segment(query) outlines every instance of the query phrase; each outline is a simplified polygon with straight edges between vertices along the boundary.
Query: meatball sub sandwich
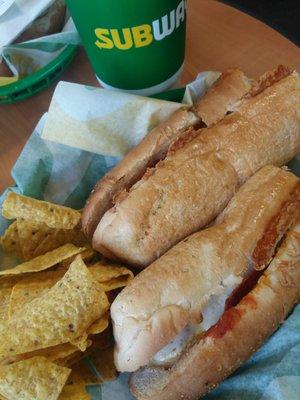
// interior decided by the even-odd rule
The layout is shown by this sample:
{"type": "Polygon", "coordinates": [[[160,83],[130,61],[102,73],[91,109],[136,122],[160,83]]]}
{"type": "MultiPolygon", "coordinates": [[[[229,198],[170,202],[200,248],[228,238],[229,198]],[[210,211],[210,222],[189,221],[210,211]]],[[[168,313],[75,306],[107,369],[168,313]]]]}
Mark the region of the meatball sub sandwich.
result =
{"type": "MultiPolygon", "coordinates": [[[[297,72],[280,67],[275,71],[264,75],[243,97],[243,90],[238,90],[233,97],[239,101],[224,100],[219,117],[204,119],[209,126],[197,130],[193,128],[180,135],[170,146],[166,157],[151,168],[130,188],[126,187],[114,200],[114,205],[97,221],[98,225],[93,235],[93,247],[108,257],[120,260],[141,268],[147,266],[179,241],[208,224],[222,211],[237,189],[242,184],[263,166],[270,164],[281,166],[300,152],[300,78],[297,72]],[[220,119],[230,109],[231,113],[220,119]]],[[[209,95],[217,101],[222,81],[216,84],[199,103],[198,107],[208,109],[209,95]]],[[[99,190],[102,194],[107,181],[106,176],[92,196],[99,190]]],[[[90,200],[86,212],[92,204],[90,200]]]]}
{"type": "Polygon", "coordinates": [[[193,107],[184,107],[175,112],[168,120],[160,124],[147,134],[141,143],[129,152],[119,164],[105,175],[97,184],[88,200],[83,213],[83,228],[86,235],[91,239],[96,228],[100,220],[106,211],[113,206],[114,198],[121,192],[125,190],[129,190],[144,174],[148,168],[155,166],[157,162],[165,157],[170,145],[188,129],[193,127],[197,128],[201,127],[210,126],[222,119],[237,100],[241,99],[244,94],[248,92],[251,86],[250,81],[242,72],[236,69],[232,69],[223,73],[206,93],[204,96],[197,100],[193,107]]]}
{"type": "Polygon", "coordinates": [[[292,173],[274,166],[264,166],[242,186],[217,219],[214,225],[190,236],[176,245],[138,275],[118,296],[112,305],[111,312],[116,343],[115,352],[115,363],[119,371],[135,371],[130,380],[131,389],[137,398],[143,400],[162,400],[197,399],[214,387],[243,363],[277,328],[300,298],[300,180],[292,173]]]}

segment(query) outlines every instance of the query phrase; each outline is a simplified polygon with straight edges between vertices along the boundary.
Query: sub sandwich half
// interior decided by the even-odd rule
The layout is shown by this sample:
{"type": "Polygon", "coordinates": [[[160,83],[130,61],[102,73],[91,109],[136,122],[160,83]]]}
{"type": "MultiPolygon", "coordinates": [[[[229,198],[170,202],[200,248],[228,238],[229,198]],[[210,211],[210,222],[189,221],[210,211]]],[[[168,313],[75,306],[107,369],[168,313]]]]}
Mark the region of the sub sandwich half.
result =
{"type": "Polygon", "coordinates": [[[176,245],[138,275],[116,298],[111,309],[115,341],[115,363],[118,370],[134,372],[130,382],[131,390],[138,399],[161,400],[197,399],[213,388],[243,363],[277,328],[300,298],[300,181],[295,175],[277,167],[267,166],[259,171],[240,188],[213,226],[192,235],[176,245]]]}
{"type": "Polygon", "coordinates": [[[190,129],[180,136],[171,146],[166,157],[151,168],[131,188],[124,191],[116,197],[114,206],[107,211],[100,220],[93,236],[93,247],[108,257],[121,260],[135,266],[142,268],[148,265],[181,240],[209,223],[222,211],[237,189],[241,185],[263,166],[268,164],[283,165],[300,152],[300,79],[298,74],[280,66],[277,70],[263,76],[240,101],[230,107],[232,112],[211,126],[197,130],[190,129]]]}
{"type": "Polygon", "coordinates": [[[97,183],[88,200],[84,209],[82,219],[82,225],[86,236],[91,239],[100,220],[106,211],[113,206],[115,197],[120,193],[129,189],[143,176],[147,169],[155,166],[157,162],[165,157],[169,147],[177,138],[181,137],[188,128],[211,126],[223,118],[233,105],[247,93],[251,88],[250,81],[239,69],[232,69],[223,73],[202,97],[198,99],[193,107],[183,107],[175,112],[170,118],[157,126],[146,135],[139,145],[132,149],[116,167],[111,170],[97,183]]]}

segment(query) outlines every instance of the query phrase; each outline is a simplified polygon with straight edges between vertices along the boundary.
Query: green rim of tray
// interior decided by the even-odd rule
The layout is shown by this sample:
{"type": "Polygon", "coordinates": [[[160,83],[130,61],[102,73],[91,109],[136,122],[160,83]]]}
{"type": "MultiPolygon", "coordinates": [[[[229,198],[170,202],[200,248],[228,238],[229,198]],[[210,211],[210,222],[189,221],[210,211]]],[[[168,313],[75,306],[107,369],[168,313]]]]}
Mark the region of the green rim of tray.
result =
{"type": "Polygon", "coordinates": [[[61,76],[72,60],[77,50],[78,45],[69,44],[57,57],[48,64],[32,74],[20,80],[4,86],[0,87],[0,104],[7,104],[26,99],[40,92],[48,87],[61,76]]]}

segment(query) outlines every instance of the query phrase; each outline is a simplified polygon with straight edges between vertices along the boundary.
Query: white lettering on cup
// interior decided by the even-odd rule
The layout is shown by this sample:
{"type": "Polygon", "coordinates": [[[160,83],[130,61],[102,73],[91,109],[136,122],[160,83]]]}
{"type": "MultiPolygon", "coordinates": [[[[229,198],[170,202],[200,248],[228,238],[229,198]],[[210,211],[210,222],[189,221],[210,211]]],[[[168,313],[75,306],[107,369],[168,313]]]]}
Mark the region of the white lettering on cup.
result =
{"type": "Polygon", "coordinates": [[[179,4],[176,10],[176,27],[177,29],[180,25],[180,23],[184,21],[185,15],[185,2],[186,1],[182,0],[179,4]]]}
{"type": "Polygon", "coordinates": [[[153,22],[153,32],[155,40],[159,41],[170,35],[174,31],[175,27],[175,10],[172,10],[170,14],[169,15],[167,14],[162,17],[161,23],[162,27],[162,32],[160,29],[160,20],[158,19],[154,21],[153,22]]]}

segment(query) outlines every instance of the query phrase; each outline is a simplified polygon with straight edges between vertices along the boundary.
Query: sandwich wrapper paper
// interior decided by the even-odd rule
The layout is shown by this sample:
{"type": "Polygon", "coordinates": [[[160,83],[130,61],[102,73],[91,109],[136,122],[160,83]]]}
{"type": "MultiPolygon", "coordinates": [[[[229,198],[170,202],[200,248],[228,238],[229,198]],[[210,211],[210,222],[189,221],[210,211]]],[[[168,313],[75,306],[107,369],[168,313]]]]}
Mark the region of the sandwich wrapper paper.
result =
{"type": "Polygon", "coordinates": [[[13,43],[14,40],[38,17],[53,4],[56,0],[0,0],[0,64],[2,57],[13,74],[13,77],[0,77],[0,87],[16,81],[35,72],[48,64],[60,55],[70,43],[76,45],[81,43],[80,39],[72,19],[68,17],[62,32],[52,34],[20,43],[13,43]]]}
{"type": "MultiPolygon", "coordinates": [[[[144,136],[147,131],[164,119],[180,106],[179,104],[74,84],[60,82],[54,94],[48,114],[42,117],[20,155],[12,171],[16,186],[7,189],[0,199],[1,204],[9,189],[30,196],[62,204],[76,208],[82,208],[89,193],[97,180],[118,162],[124,154],[144,136]]],[[[300,306],[297,306],[285,322],[262,347],[257,353],[216,389],[206,396],[205,400],[298,400],[300,395],[300,306]]],[[[93,400],[133,400],[127,385],[128,374],[121,374],[116,380],[105,382],[100,386],[88,388],[93,400]]],[[[212,82],[218,77],[219,73],[202,73],[187,88],[184,98],[185,103],[191,104],[196,95],[201,95],[212,82]]],[[[15,260],[3,257],[0,249],[0,268],[10,267],[15,260]]],[[[289,165],[300,176],[300,160],[296,158],[289,165]]],[[[0,234],[3,233],[9,222],[0,216],[0,234]]]]}

